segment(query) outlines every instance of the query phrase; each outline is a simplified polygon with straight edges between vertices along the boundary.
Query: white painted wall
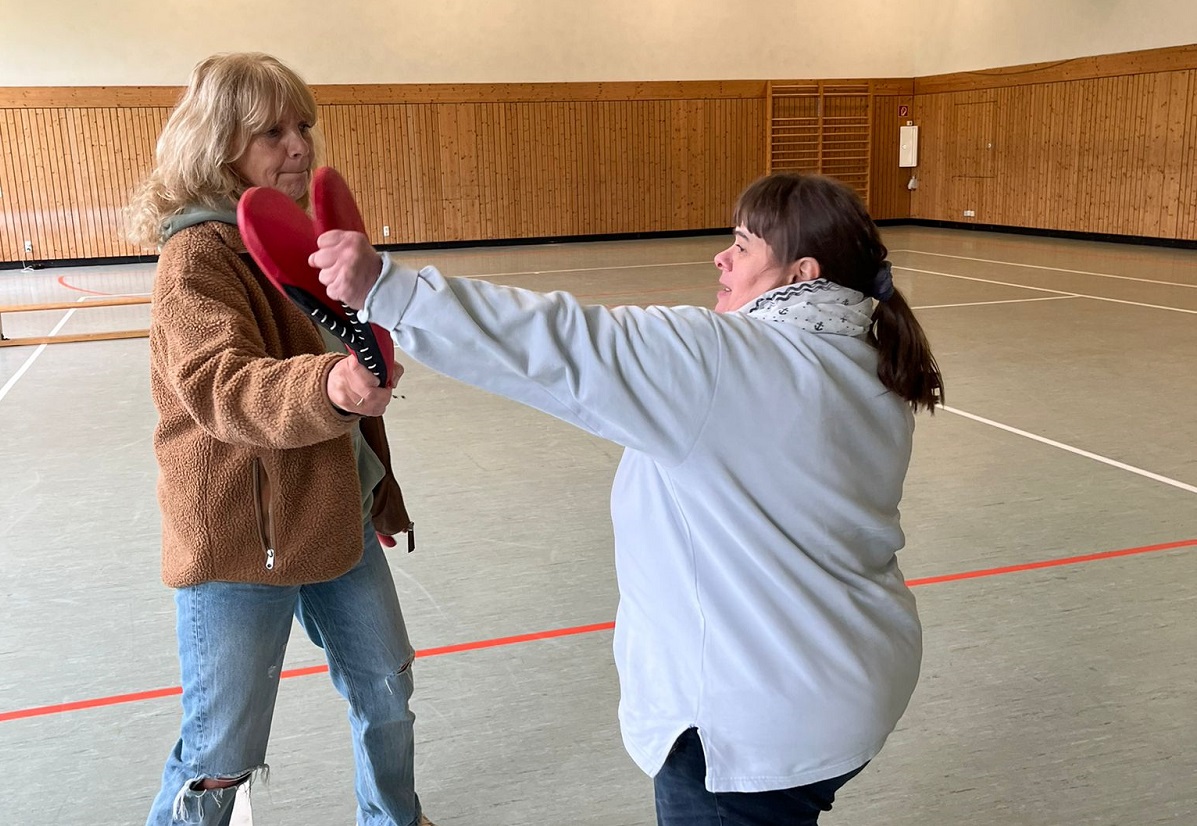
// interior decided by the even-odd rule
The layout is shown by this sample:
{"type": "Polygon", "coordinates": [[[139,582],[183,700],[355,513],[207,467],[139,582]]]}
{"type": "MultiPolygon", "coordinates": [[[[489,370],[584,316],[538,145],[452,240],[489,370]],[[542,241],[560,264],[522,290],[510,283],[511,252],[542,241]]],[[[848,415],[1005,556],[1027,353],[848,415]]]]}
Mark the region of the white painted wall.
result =
{"type": "Polygon", "coordinates": [[[291,64],[311,83],[406,83],[741,79],[798,77],[911,76],[910,39],[915,27],[903,4],[864,0],[438,0],[205,0],[0,0],[0,86],[57,85],[181,85],[197,60],[217,51],[257,50],[273,53],[291,64]]]}
{"type": "Polygon", "coordinates": [[[701,0],[195,0],[0,0],[0,86],[73,85],[179,85],[199,59],[217,51],[260,50],[281,56],[313,83],[409,83],[741,79],[843,77],[909,77],[1197,42],[1197,0],[701,0]]]}
{"type": "Polygon", "coordinates": [[[914,0],[916,33],[912,58],[913,75],[920,76],[998,67],[1197,43],[1197,0],[914,0]]]}

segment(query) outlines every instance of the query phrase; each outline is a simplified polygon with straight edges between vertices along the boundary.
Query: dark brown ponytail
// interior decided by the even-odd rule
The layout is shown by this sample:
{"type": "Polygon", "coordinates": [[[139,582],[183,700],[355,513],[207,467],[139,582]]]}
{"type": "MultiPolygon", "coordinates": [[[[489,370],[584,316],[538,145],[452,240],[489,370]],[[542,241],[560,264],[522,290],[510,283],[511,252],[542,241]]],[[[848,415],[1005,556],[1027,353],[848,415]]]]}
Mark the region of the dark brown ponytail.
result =
{"type": "Polygon", "coordinates": [[[933,413],[936,405],[943,403],[943,379],[924,332],[902,294],[895,288],[887,301],[879,301],[872,317],[873,324],[868,337],[879,351],[878,375],[884,386],[904,398],[916,412],[923,408],[933,413]]]}

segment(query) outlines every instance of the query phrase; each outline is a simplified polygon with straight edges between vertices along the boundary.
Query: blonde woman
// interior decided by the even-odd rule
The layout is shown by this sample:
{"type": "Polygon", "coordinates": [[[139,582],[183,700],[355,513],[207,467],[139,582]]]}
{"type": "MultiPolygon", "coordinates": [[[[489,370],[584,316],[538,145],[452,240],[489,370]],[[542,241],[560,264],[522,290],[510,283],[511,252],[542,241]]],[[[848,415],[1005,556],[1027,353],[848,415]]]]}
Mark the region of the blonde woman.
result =
{"type": "Polygon", "coordinates": [[[262,54],[225,54],[201,61],[158,141],[156,166],[129,208],[130,237],[145,246],[160,246],[150,333],[151,387],[159,418],[153,441],[159,465],[163,581],[175,590],[184,711],[180,737],[169,756],[147,824],[228,824],[237,787],[265,771],[267,742],[293,614],[327,655],[332,682],[348,701],[356,764],[357,823],[363,826],[428,826],[414,788],[411,646],[380,537],[409,530],[411,524],[391,468],[381,417],[392,394],[267,282],[247,258],[236,224],[235,204],[248,186],[274,187],[304,205],[318,148],[315,99],[306,84],[280,61],[262,54]]]}

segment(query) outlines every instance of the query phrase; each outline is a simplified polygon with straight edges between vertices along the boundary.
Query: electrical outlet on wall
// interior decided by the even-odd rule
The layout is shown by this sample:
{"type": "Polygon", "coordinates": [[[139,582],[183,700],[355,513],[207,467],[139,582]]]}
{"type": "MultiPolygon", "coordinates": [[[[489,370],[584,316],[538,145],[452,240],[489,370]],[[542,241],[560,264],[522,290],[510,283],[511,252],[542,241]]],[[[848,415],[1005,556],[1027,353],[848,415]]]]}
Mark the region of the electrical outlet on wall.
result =
{"type": "Polygon", "coordinates": [[[964,217],[968,218],[975,217],[975,211],[971,209],[966,209],[963,213],[964,217]]]}
{"type": "Polygon", "coordinates": [[[384,238],[388,238],[390,235],[390,229],[389,225],[384,225],[382,229],[382,234],[384,238]]]}
{"type": "Polygon", "coordinates": [[[24,243],[24,251],[28,254],[32,254],[33,250],[33,245],[31,241],[27,240],[24,243]]]}

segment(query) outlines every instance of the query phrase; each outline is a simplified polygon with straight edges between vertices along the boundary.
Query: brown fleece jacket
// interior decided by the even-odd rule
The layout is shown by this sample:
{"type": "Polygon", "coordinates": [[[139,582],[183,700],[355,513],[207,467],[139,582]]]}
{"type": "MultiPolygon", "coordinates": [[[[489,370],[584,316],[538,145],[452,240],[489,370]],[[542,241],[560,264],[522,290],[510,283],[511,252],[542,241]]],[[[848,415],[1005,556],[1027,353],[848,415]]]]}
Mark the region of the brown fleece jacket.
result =
{"type": "Polygon", "coordinates": [[[160,418],[153,439],[160,469],[158,495],[163,516],[162,576],[168,587],[183,587],[214,580],[289,585],[326,581],[347,572],[362,555],[361,489],[350,431],[363,420],[363,435],[387,468],[387,475],[375,490],[374,524],[386,534],[407,530],[410,523],[391,469],[381,419],[365,420],[338,412],[325,391],[328,372],[343,355],[329,354],[315,325],[243,258],[244,247],[236,227],[210,221],[181,230],[166,242],[160,256],[153,292],[150,338],[151,390],[160,418]]]}

